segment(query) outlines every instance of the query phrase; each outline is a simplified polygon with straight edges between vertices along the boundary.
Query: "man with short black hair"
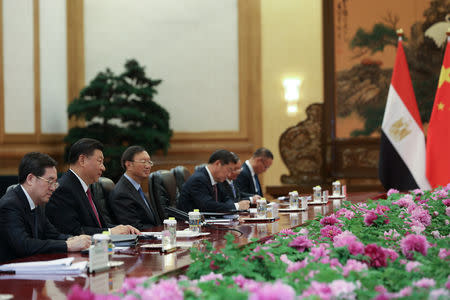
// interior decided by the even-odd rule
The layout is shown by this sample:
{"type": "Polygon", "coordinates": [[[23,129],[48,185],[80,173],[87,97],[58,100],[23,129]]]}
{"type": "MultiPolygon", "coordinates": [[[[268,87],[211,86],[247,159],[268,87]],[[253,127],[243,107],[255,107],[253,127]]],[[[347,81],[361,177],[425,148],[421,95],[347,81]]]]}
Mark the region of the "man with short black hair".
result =
{"type": "Polygon", "coordinates": [[[246,161],[243,165],[242,170],[238,177],[237,176],[236,182],[240,190],[245,193],[256,194],[263,197],[263,193],[258,176],[267,170],[272,164],[273,160],[273,156],[272,152],[268,149],[263,147],[257,149],[249,160],[246,161]]]}
{"type": "Polygon", "coordinates": [[[110,199],[111,208],[113,211],[117,220],[122,223],[130,224],[140,230],[147,229],[153,226],[157,226],[160,221],[155,208],[148,197],[144,193],[141,187],[141,183],[148,179],[153,163],[150,156],[144,148],[140,146],[130,146],[124,152],[121,159],[121,164],[125,172],[115,186],[111,194],[110,199]]]}
{"type": "Polygon", "coordinates": [[[140,234],[139,230],[129,225],[119,225],[109,229],[112,225],[106,223],[97,209],[94,202],[89,185],[98,181],[102,173],[105,169],[103,162],[104,158],[103,153],[103,144],[94,139],[86,138],[82,138],[73,144],[69,153],[69,165],[70,169],[60,178],[59,183],[60,187],[55,191],[46,207],[46,212],[51,222],[62,232],[69,234],[90,234],[101,233],[108,230],[113,234],[140,234]]]}
{"type": "Polygon", "coordinates": [[[43,253],[52,253],[72,251],[79,251],[90,246],[91,242],[90,236],[82,235],[74,237],[60,233],[56,229],[49,221],[46,216],[42,205],[48,202],[51,195],[58,186],[57,179],[56,162],[50,156],[37,152],[32,152],[25,155],[22,159],[19,166],[19,184],[7,192],[0,200],[0,262],[43,253]]]}
{"type": "Polygon", "coordinates": [[[225,181],[218,184],[218,188],[222,190],[227,195],[233,199],[235,203],[244,200],[250,200],[250,204],[251,203],[255,204],[257,199],[262,198],[258,195],[244,192],[240,190],[236,183],[236,180],[242,170],[242,163],[240,159],[236,154],[232,152],[237,162],[225,181]]]}
{"type": "Polygon", "coordinates": [[[217,183],[225,181],[237,163],[236,156],[227,150],[222,149],[214,152],[210,157],[208,163],[205,167],[200,168],[187,180],[182,189],[178,204],[178,208],[186,212],[194,211],[192,209],[198,209],[202,212],[225,212],[239,209],[244,210],[249,208],[249,201],[245,199],[235,204],[232,198],[228,197],[227,195],[217,188],[217,183]]]}

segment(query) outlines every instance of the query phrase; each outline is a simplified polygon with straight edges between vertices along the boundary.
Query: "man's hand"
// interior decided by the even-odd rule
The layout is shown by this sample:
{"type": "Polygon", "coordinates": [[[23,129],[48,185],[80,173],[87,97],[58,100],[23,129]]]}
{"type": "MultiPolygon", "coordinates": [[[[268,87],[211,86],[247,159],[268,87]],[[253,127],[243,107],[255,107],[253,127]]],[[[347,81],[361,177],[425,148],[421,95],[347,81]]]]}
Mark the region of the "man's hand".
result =
{"type": "Polygon", "coordinates": [[[245,210],[249,209],[250,203],[250,201],[248,200],[243,200],[239,202],[238,201],[239,209],[240,210],[245,210]]]}
{"type": "Polygon", "coordinates": [[[68,252],[75,252],[80,251],[87,248],[91,245],[91,237],[87,235],[80,235],[78,236],[73,236],[66,240],[67,248],[68,252]]]}
{"type": "Polygon", "coordinates": [[[251,204],[256,204],[257,200],[261,199],[261,196],[256,194],[252,196],[251,199],[251,204]]]}
{"type": "Polygon", "coordinates": [[[142,233],[137,229],[130,225],[118,225],[118,226],[111,228],[111,234],[136,234],[138,235],[142,233]]]}

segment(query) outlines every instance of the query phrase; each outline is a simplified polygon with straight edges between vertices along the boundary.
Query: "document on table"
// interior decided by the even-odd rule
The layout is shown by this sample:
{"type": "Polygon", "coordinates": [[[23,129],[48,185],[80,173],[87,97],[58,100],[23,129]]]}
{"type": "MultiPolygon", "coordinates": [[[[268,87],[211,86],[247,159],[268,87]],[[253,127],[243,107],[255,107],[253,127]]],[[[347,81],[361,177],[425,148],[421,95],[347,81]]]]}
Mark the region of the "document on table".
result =
{"type": "Polygon", "coordinates": [[[72,257],[60,259],[45,261],[27,262],[19,263],[15,263],[0,265],[0,273],[9,273],[9,272],[17,274],[50,274],[73,275],[77,275],[84,272],[88,261],[84,261],[73,263],[74,258],[72,257]]]}

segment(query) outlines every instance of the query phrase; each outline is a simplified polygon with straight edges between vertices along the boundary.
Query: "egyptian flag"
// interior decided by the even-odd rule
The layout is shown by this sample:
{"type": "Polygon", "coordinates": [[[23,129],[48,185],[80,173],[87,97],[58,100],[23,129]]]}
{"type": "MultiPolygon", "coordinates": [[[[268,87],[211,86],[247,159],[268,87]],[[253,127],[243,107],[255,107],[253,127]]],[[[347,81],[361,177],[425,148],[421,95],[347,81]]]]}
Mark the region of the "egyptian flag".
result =
{"type": "Polygon", "coordinates": [[[450,181],[450,95],[450,42],[448,38],[443,64],[441,70],[437,91],[427,133],[427,147],[426,151],[427,157],[427,176],[432,187],[434,188],[440,185],[447,185],[450,181]]]}
{"type": "Polygon", "coordinates": [[[425,139],[422,124],[417,105],[402,44],[402,40],[400,36],[398,43],[397,53],[382,124],[380,147],[379,172],[379,178],[386,190],[393,188],[403,191],[419,188],[422,189],[431,189],[425,174],[425,139]]]}

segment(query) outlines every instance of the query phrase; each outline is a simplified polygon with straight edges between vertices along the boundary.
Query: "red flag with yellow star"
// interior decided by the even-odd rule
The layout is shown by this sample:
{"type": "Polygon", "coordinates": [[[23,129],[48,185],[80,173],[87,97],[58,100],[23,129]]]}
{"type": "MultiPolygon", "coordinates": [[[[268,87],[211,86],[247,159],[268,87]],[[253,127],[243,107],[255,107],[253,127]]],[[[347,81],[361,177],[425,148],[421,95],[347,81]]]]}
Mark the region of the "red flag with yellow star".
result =
{"type": "Polygon", "coordinates": [[[430,185],[434,188],[440,185],[447,185],[450,181],[450,156],[449,152],[450,148],[450,39],[448,38],[442,67],[432,113],[429,124],[427,135],[426,163],[427,175],[430,185]]]}

